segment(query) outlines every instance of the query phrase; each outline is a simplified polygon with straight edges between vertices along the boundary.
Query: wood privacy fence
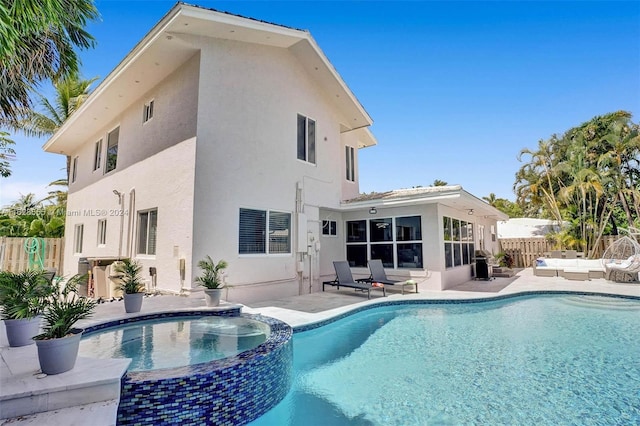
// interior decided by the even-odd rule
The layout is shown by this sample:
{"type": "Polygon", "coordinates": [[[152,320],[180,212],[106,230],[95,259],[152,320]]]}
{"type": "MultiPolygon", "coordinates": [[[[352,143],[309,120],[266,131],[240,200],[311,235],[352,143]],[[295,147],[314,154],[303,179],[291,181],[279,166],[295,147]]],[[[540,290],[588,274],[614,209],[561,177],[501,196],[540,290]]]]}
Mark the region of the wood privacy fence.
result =
{"type": "Polygon", "coordinates": [[[21,272],[27,269],[40,268],[55,268],[58,274],[62,273],[63,262],[64,242],[64,238],[24,238],[0,237],[0,270],[14,272],[21,272]]]}
{"type": "MultiPolygon", "coordinates": [[[[499,239],[500,250],[505,252],[512,256],[514,260],[514,267],[519,268],[531,267],[534,261],[539,257],[543,257],[545,252],[549,252],[555,249],[552,243],[548,242],[545,238],[507,238],[499,239]]],[[[616,236],[603,236],[596,252],[595,258],[600,258],[606,249],[615,241],[620,237],[616,236]]]]}

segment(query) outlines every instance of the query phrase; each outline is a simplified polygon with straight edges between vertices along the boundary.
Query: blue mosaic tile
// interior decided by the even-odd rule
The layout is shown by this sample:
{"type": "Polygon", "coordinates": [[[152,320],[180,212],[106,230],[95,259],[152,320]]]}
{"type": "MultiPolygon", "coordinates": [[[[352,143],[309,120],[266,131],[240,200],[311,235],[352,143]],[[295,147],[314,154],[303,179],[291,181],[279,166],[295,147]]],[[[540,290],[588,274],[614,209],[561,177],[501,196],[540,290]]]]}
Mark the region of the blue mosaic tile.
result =
{"type": "Polygon", "coordinates": [[[270,326],[270,334],[266,341],[254,348],[234,356],[205,363],[175,368],[126,373],[121,380],[121,393],[117,419],[117,425],[242,425],[254,420],[272,408],[283,399],[291,387],[293,358],[292,327],[276,319],[259,315],[240,314],[240,308],[227,311],[185,311],[145,315],[96,325],[86,329],[84,334],[92,334],[111,327],[143,321],[157,319],[211,316],[239,316],[263,322],[270,326]]]}

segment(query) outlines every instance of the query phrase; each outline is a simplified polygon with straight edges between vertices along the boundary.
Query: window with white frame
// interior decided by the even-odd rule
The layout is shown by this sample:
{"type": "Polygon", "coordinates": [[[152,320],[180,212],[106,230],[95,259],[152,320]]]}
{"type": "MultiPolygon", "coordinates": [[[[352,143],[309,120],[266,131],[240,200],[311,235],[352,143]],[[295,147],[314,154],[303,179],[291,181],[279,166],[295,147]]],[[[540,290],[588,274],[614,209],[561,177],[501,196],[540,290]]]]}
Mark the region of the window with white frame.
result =
{"type": "Polygon", "coordinates": [[[77,175],[77,171],[79,158],[77,157],[78,156],[74,157],[72,161],[71,172],[71,183],[73,183],[76,181],[77,175]]]}
{"type": "Polygon", "coordinates": [[[157,209],[138,212],[138,238],[137,253],[144,255],[156,255],[157,231],[157,224],[158,214],[157,209]]]}
{"type": "Polygon", "coordinates": [[[93,170],[95,171],[101,167],[102,146],[102,138],[95,143],[94,154],[94,161],[93,170]]]}
{"type": "Polygon", "coordinates": [[[485,226],[483,225],[479,225],[477,226],[478,232],[478,239],[479,249],[484,250],[485,250],[485,239],[484,235],[485,231],[485,226]]]}
{"type": "Polygon", "coordinates": [[[119,135],[119,127],[118,127],[112,131],[108,134],[107,141],[107,151],[106,160],[105,173],[108,173],[116,168],[117,164],[118,151],[119,135]]]}
{"type": "Polygon", "coordinates": [[[268,210],[261,210],[240,208],[239,215],[239,254],[291,254],[291,213],[268,210]]]}
{"type": "Polygon", "coordinates": [[[405,216],[407,217],[384,218],[377,218],[365,220],[346,221],[346,253],[349,264],[353,267],[366,267],[368,259],[380,259],[385,267],[392,268],[423,268],[421,221],[421,216],[405,216]]]}
{"type": "Polygon", "coordinates": [[[355,182],[355,149],[349,146],[345,146],[346,170],[346,179],[349,181],[355,182]]]}
{"type": "Polygon", "coordinates": [[[154,100],[150,100],[150,101],[144,104],[143,113],[143,123],[147,122],[153,118],[154,110],[154,100]]]}
{"type": "Polygon", "coordinates": [[[314,164],[316,164],[316,121],[299,114],[297,116],[297,159],[314,164]]]}
{"type": "Polygon", "coordinates": [[[322,223],[322,235],[325,236],[337,236],[337,222],[332,220],[323,220],[322,223]]]}
{"type": "Polygon", "coordinates": [[[106,219],[102,219],[98,221],[98,225],[97,230],[98,230],[97,239],[97,243],[100,247],[106,245],[106,237],[107,221],[106,219]]]}
{"type": "Polygon", "coordinates": [[[80,254],[82,253],[83,245],[83,232],[84,228],[83,224],[76,224],[74,228],[74,253],[76,254],[80,254]]]}
{"type": "Polygon", "coordinates": [[[473,260],[475,252],[473,229],[473,224],[466,221],[448,217],[443,217],[444,252],[445,254],[445,268],[450,268],[465,265],[469,265],[473,260]]]}

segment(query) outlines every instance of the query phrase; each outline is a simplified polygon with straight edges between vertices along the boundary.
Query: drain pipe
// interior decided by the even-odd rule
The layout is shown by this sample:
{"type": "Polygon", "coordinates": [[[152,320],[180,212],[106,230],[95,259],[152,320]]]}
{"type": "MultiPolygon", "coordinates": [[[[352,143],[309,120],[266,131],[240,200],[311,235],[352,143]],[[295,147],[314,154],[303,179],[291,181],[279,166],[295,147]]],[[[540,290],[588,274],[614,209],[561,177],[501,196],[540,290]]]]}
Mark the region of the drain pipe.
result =
{"type": "MultiPolygon", "coordinates": [[[[122,252],[123,232],[124,220],[124,216],[122,213],[120,216],[119,243],[118,244],[118,259],[122,258],[122,252]]],[[[114,189],[113,192],[118,198],[118,204],[121,211],[123,207],[124,197],[124,193],[114,189]]],[[[120,212],[123,213],[125,212],[120,212]]]]}
{"type": "Polygon", "coordinates": [[[130,198],[129,199],[128,217],[127,230],[127,257],[130,258],[132,257],[134,250],[134,243],[135,241],[133,233],[133,229],[134,219],[133,217],[135,205],[135,188],[132,188],[129,193],[130,198]]]}

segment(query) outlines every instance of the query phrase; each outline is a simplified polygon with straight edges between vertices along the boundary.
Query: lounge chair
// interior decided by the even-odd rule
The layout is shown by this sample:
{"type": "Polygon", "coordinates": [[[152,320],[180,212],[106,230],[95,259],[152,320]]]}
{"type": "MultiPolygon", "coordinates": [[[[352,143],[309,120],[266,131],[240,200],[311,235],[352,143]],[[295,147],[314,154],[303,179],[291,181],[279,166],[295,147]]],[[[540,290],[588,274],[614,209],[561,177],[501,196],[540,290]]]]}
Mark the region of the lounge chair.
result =
{"type": "Polygon", "coordinates": [[[376,287],[366,280],[354,280],[351,271],[348,261],[335,261],[333,262],[336,273],[336,279],[332,281],[327,281],[323,282],[323,292],[325,289],[325,285],[337,286],[338,291],[342,285],[342,287],[354,288],[357,291],[367,292],[368,298],[370,300],[370,291],[373,289],[382,289],[383,293],[383,297],[387,295],[384,287],[376,287]]]}
{"type": "Polygon", "coordinates": [[[388,279],[386,275],[382,261],[379,259],[371,259],[368,263],[371,275],[368,281],[372,283],[375,282],[381,283],[385,285],[400,285],[402,289],[402,294],[404,294],[404,287],[407,285],[415,285],[415,292],[418,293],[418,283],[412,280],[397,281],[388,279]]]}

